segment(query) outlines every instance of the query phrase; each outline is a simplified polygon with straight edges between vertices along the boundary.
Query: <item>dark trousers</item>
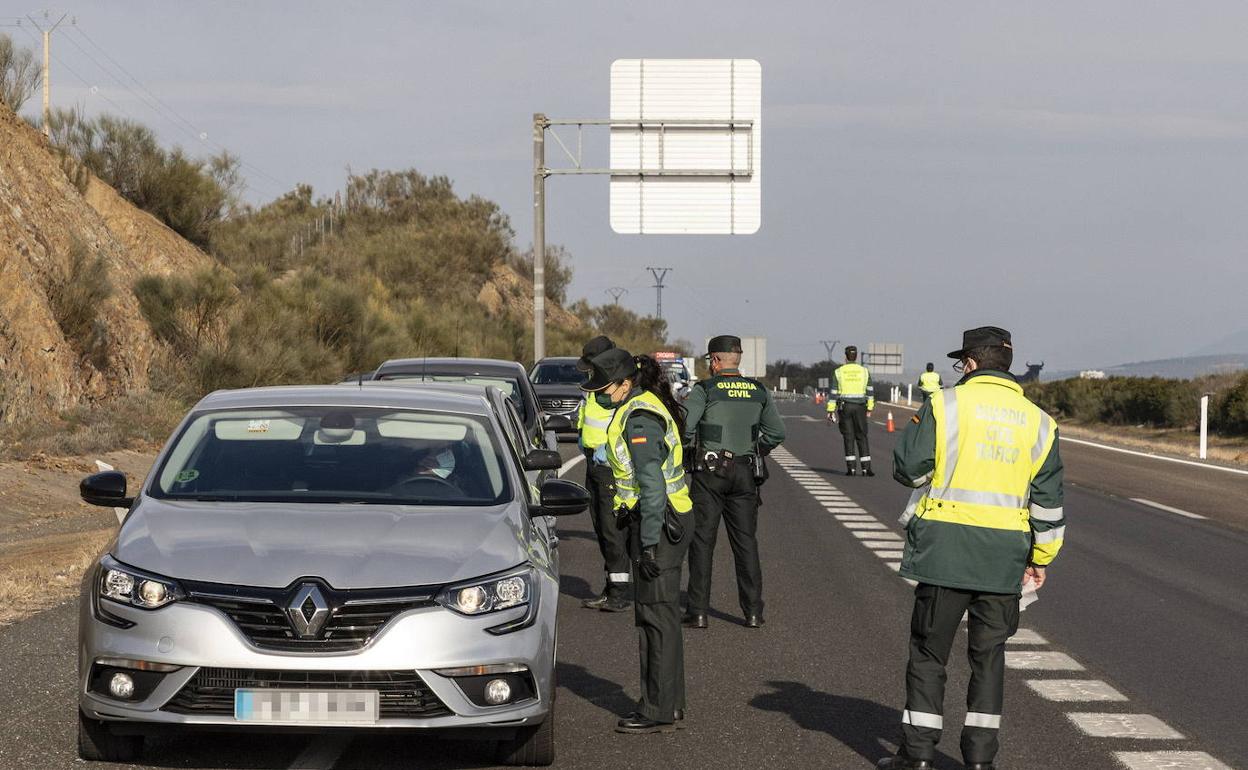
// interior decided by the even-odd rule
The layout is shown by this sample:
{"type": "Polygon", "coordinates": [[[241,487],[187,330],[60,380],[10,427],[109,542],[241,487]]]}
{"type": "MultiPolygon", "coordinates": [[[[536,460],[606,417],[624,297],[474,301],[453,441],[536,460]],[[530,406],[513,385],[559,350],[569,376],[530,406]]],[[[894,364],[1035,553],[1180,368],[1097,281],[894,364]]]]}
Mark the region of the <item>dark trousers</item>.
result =
{"type": "Polygon", "coordinates": [[[702,471],[694,473],[691,494],[694,506],[695,526],[693,541],[689,550],[688,611],[705,614],[709,606],[713,556],[722,517],[725,524],[734,559],[740,606],[745,615],[763,614],[762,579],[757,540],[758,492],[749,462],[743,457],[729,471],[726,478],[720,478],[714,472],[702,471]]]}
{"type": "MultiPolygon", "coordinates": [[[[635,580],[635,625],[638,629],[641,695],[637,711],[648,719],[668,723],[673,722],[675,711],[685,709],[685,679],[682,630],[679,601],[682,565],[692,537],[692,526],[688,523],[689,514],[684,514],[682,520],[686,521],[681,542],[672,544],[663,533],[657,548],[657,560],[662,571],[657,578],[648,578],[638,569],[635,580]]],[[[640,540],[634,532],[629,541],[636,544],[640,540]]],[[[638,522],[632,521],[630,527],[639,527],[638,522]]]]}
{"type": "Polygon", "coordinates": [[[587,452],[586,463],[586,488],[590,495],[590,514],[595,533],[604,562],[604,569],[607,574],[608,591],[614,583],[620,584],[628,582],[631,568],[627,544],[627,521],[617,521],[614,508],[615,480],[611,468],[606,465],[595,465],[587,452]]]}
{"type": "Polygon", "coordinates": [[[921,584],[916,587],[910,637],[910,654],[906,678],[906,713],[903,717],[902,753],[912,759],[932,760],[943,729],[943,705],[948,657],[963,614],[968,613],[968,656],[971,675],[967,700],[968,716],[961,735],[961,750],[966,764],[992,762],[999,748],[998,734],[1003,703],[1005,641],[1017,631],[1019,615],[1019,596],[1015,594],[993,594],[921,584]]]}
{"type": "Polygon", "coordinates": [[[840,408],[839,426],[844,442],[844,451],[847,467],[851,470],[856,470],[856,461],[861,461],[864,467],[869,467],[871,460],[868,438],[868,422],[866,405],[861,403],[843,402],[840,408]]]}

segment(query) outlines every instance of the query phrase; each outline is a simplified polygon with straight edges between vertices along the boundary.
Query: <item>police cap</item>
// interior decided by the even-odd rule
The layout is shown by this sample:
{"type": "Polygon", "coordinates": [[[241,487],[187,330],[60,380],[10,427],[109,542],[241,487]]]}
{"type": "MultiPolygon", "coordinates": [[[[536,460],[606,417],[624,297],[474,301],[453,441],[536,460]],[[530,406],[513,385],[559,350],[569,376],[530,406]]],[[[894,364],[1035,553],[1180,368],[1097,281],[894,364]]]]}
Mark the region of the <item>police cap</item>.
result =
{"type": "Polygon", "coordinates": [[[637,371],[637,364],[631,353],[621,348],[613,347],[592,358],[590,362],[591,366],[591,375],[587,382],[580,386],[582,390],[589,392],[595,392],[603,390],[610,384],[619,382],[635,375],[637,371]]]}
{"type": "Polygon", "coordinates": [[[608,350],[615,348],[614,342],[608,337],[603,334],[592,339],[585,343],[582,349],[582,355],[576,363],[576,368],[581,371],[588,372],[592,371],[591,361],[594,357],[608,350]]]}
{"type": "Polygon", "coordinates": [[[707,351],[708,355],[718,353],[742,353],[743,349],[740,337],[729,335],[720,335],[713,338],[708,342],[707,351]]]}
{"type": "Polygon", "coordinates": [[[962,359],[966,351],[974,348],[985,347],[1003,347],[1012,349],[1011,335],[1009,331],[999,327],[991,326],[986,326],[964,331],[962,345],[960,349],[948,353],[948,357],[954,359],[962,359]]]}

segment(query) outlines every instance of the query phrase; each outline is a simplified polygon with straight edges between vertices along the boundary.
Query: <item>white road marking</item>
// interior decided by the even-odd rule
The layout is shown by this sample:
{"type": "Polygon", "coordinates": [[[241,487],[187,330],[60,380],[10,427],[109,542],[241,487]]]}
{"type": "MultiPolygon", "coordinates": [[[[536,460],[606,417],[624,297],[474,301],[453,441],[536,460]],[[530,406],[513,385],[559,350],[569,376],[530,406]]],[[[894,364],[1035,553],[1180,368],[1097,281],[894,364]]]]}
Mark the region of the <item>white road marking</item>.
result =
{"type": "Polygon", "coordinates": [[[886,531],[864,530],[860,531],[853,531],[853,534],[857,537],[864,540],[871,539],[880,539],[901,541],[903,539],[900,536],[892,532],[886,531]]]}
{"type": "Polygon", "coordinates": [[[1017,644],[1038,645],[1043,645],[1048,644],[1047,640],[1039,634],[1033,630],[1020,627],[1014,635],[1008,639],[1007,643],[1017,644]]]}
{"type": "Polygon", "coordinates": [[[1189,518],[1197,520],[1206,520],[1207,517],[1146,499],[1142,498],[1130,498],[1135,502],[1157,509],[1189,518]]]}
{"type": "Polygon", "coordinates": [[[1188,751],[1158,751],[1156,752],[1115,752],[1115,757],[1129,770],[1233,770],[1228,766],[1204,752],[1188,751]]]}
{"type": "Polygon", "coordinates": [[[899,572],[902,563],[898,562],[888,562],[887,566],[895,572],[899,572]]]}
{"type": "Polygon", "coordinates": [[[834,515],[834,519],[841,521],[877,521],[874,516],[864,513],[862,514],[838,514],[834,515]]]}
{"type": "Polygon", "coordinates": [[[884,550],[895,549],[901,544],[895,540],[864,540],[859,543],[869,549],[878,550],[884,550]]]}
{"type": "Polygon", "coordinates": [[[1125,696],[1103,681],[1095,680],[1045,679],[1041,680],[1027,680],[1026,684],[1040,696],[1051,701],[1072,702],[1112,701],[1119,702],[1128,700],[1125,696]]]}
{"type": "Polygon", "coordinates": [[[1038,651],[1014,651],[1006,650],[1005,664],[1007,668],[1020,670],[1081,671],[1085,668],[1068,655],[1060,652],[1038,651]]]}
{"type": "Polygon", "coordinates": [[[347,747],[351,741],[351,737],[339,735],[324,735],[314,739],[300,755],[289,765],[290,770],[330,770],[347,747]]]}
{"type": "Polygon", "coordinates": [[[585,460],[584,454],[579,454],[562,464],[558,472],[558,477],[563,477],[569,471],[579,463],[585,460]]]}
{"type": "Polygon", "coordinates": [[[862,508],[857,506],[835,506],[827,505],[824,509],[835,514],[864,514],[868,513],[862,508]]]}
{"type": "Polygon", "coordinates": [[[1102,713],[1074,712],[1066,715],[1071,722],[1085,734],[1093,737],[1176,740],[1184,739],[1183,735],[1152,715],[1145,714],[1102,713]]]}
{"type": "Polygon", "coordinates": [[[1248,476],[1248,470],[1228,467],[1197,461],[1181,459],[1097,443],[1085,440],[1072,438],[1065,436],[1060,436],[1061,440],[1081,445],[1089,446],[1106,450],[1145,458],[1197,467],[1210,470],[1248,476]]]}
{"type": "Polygon", "coordinates": [[[858,522],[843,522],[843,525],[850,530],[883,530],[887,529],[886,525],[877,521],[873,522],[860,521],[858,522]]]}
{"type": "Polygon", "coordinates": [[[903,556],[904,552],[900,550],[893,550],[889,551],[881,550],[877,550],[872,552],[878,557],[882,559],[887,559],[900,560],[903,556]]]}

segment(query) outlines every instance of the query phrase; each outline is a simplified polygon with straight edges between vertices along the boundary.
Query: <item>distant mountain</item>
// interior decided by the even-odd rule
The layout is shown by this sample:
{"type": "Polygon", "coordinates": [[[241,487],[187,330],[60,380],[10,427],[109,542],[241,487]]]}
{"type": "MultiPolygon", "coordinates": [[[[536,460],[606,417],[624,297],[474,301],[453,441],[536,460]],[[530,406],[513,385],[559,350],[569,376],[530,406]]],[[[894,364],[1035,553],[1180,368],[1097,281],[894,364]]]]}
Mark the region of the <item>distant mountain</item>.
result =
{"type": "Polygon", "coordinates": [[[1243,353],[1248,354],[1248,327],[1221,338],[1192,352],[1196,355],[1218,355],[1228,353],[1243,353]]]}
{"type": "MultiPolygon", "coordinates": [[[[1108,376],[1159,377],[1177,379],[1189,379],[1205,375],[1234,372],[1248,369],[1248,353],[1221,353],[1127,363],[1101,369],[1108,376]]],[[[1042,375],[1042,380],[1056,380],[1079,376],[1079,371],[1061,371],[1042,375]]]]}

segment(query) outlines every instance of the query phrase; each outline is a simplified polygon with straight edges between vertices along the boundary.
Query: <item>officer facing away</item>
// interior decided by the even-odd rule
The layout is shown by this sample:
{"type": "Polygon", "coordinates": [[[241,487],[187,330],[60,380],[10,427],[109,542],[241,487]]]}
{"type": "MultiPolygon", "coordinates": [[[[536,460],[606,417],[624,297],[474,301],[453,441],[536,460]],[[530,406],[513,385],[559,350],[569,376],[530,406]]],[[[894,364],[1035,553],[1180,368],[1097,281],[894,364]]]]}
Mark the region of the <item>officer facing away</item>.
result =
{"type": "Polygon", "coordinates": [[[833,384],[827,405],[828,419],[839,424],[844,443],[844,451],[848,477],[856,475],[860,462],[862,474],[873,477],[868,439],[868,420],[874,408],[874,390],[869,371],[857,362],[858,351],[855,345],[845,347],[846,362],[835,370],[833,384]]]}
{"type": "Polygon", "coordinates": [[[740,605],[748,628],[759,628],[763,623],[762,579],[757,540],[758,495],[762,458],[785,439],[785,428],[770,393],[762,383],[739,374],[742,345],[738,336],[720,335],[709,341],[707,356],[712,377],[695,384],[684,404],[687,411],[684,436],[685,444],[694,446],[692,496],[694,507],[695,532],[689,553],[688,607],[682,623],[693,628],[706,629],[713,558],[721,517],[725,523],[734,558],[740,605]]]}
{"type": "Polygon", "coordinates": [[[918,386],[923,396],[923,401],[926,402],[934,394],[943,387],[943,383],[940,374],[934,371],[934,364],[929,361],[926,365],[926,370],[920,376],[918,382],[918,386]]]}
{"type": "Polygon", "coordinates": [[[685,699],[683,641],[679,607],[681,572],[692,531],[691,502],[686,481],[681,440],[683,410],[673,397],[664,372],[655,360],[646,356],[633,357],[626,351],[615,347],[592,358],[593,376],[581,387],[603,406],[615,409],[607,430],[606,452],[615,480],[614,505],[629,525],[629,545],[636,572],[635,624],[639,632],[641,695],[637,710],[617,722],[616,732],[639,734],[674,731],[684,717],[685,699]]]}
{"type": "MultiPolygon", "coordinates": [[[[599,404],[592,393],[586,393],[578,410],[577,423],[579,443],[586,460],[586,488],[590,495],[590,509],[594,530],[603,559],[606,576],[605,588],[601,595],[582,601],[582,607],[611,612],[620,612],[629,609],[630,565],[627,547],[627,532],[623,522],[617,522],[614,506],[615,480],[606,454],[607,429],[615,409],[599,404]]],[[[585,343],[576,367],[587,374],[593,373],[591,359],[600,354],[617,346],[607,336],[598,336],[585,343]]]]}
{"type": "Polygon", "coordinates": [[[994,326],[965,331],[962,348],[949,354],[965,374],[955,386],[939,392],[918,410],[894,451],[894,478],[915,490],[902,518],[907,535],[900,575],[917,581],[911,626],[900,754],[880,761],[877,767],[898,770],[930,769],[943,726],[943,705],[946,663],[964,611],[968,614],[968,653],[971,675],[960,750],[969,770],[991,770],[999,745],[1006,641],[1018,628],[1020,590],[1025,579],[1037,588],[1045,581],[1046,568],[1062,546],[1065,529],[1061,463],[1056,422],[1031,402],[1008,370],[1013,360],[1010,333],[994,326]]]}

